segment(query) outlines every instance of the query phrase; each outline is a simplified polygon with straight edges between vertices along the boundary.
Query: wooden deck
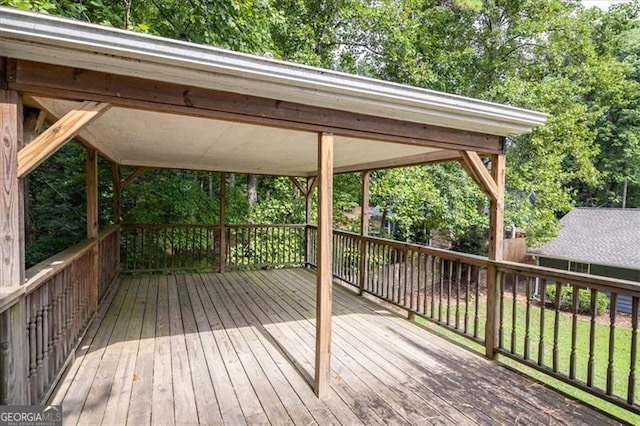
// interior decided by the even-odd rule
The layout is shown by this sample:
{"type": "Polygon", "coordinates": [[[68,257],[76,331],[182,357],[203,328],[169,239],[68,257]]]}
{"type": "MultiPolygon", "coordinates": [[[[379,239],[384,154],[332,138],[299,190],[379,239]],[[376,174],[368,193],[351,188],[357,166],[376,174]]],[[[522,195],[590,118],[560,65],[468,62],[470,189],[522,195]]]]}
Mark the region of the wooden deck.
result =
{"type": "Polygon", "coordinates": [[[214,274],[125,276],[100,309],[100,313],[88,331],[71,368],[52,400],[63,405],[65,424],[321,424],[599,424],[616,424],[611,419],[422,329],[339,286],[334,286],[331,393],[323,401],[316,398],[311,388],[314,358],[315,276],[307,270],[297,269],[214,274]]]}

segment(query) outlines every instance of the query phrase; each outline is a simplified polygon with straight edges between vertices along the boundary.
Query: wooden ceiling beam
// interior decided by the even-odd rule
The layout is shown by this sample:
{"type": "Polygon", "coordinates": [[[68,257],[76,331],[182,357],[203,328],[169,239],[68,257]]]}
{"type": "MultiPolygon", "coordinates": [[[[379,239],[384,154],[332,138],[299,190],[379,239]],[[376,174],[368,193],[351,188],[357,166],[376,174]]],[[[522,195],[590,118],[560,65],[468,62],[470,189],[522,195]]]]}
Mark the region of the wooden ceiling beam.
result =
{"type": "Polygon", "coordinates": [[[109,103],[89,102],[84,102],[80,108],[72,110],[33,140],[30,144],[24,147],[18,154],[18,177],[23,177],[34,169],[58,150],[67,142],[73,138],[84,128],[100,116],[110,108],[109,103]]]}
{"type": "Polygon", "coordinates": [[[502,139],[498,136],[362,114],[240,94],[212,90],[74,68],[13,59],[9,59],[8,74],[10,88],[37,96],[74,100],[91,100],[110,103],[123,107],[262,125],[313,132],[331,132],[336,135],[370,139],[411,145],[426,146],[457,150],[469,150],[490,154],[504,153],[502,139]]]}

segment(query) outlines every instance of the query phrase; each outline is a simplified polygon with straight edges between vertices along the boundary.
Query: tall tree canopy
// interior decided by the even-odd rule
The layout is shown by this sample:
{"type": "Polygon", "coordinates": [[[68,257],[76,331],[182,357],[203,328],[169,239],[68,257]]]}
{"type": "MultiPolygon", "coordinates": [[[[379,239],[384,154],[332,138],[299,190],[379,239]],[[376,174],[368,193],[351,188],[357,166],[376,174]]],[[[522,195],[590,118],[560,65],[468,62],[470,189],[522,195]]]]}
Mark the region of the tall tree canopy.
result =
{"type": "MultiPolygon", "coordinates": [[[[523,227],[532,246],[554,237],[559,217],[575,205],[620,206],[627,187],[626,207],[640,207],[640,49],[639,6],[637,1],[616,5],[608,11],[584,7],[579,0],[194,0],[183,1],[163,0],[0,0],[1,4],[68,16],[93,22],[252,53],[268,54],[281,59],[362,74],[367,76],[539,110],[549,114],[549,121],[531,134],[507,140],[507,226],[523,227]]],[[[486,223],[486,199],[457,164],[377,172],[372,177],[372,200],[386,210],[387,216],[399,225],[401,238],[426,242],[434,229],[456,242],[470,235],[481,235],[486,223]]],[[[235,179],[230,195],[238,204],[231,220],[289,221],[301,219],[303,204],[286,179],[259,177],[256,182],[257,205],[247,207],[245,179],[235,179]]],[[[203,175],[194,181],[190,174],[174,173],[170,179],[158,172],[154,184],[182,189],[196,199],[211,186],[203,175]]],[[[338,177],[336,185],[342,189],[336,212],[358,204],[357,175],[338,177]]],[[[132,212],[149,211],[134,205],[142,190],[132,187],[132,212]]],[[[149,189],[151,175],[139,183],[149,189]]],[[[186,206],[195,206],[197,201],[182,200],[186,206]]],[[[141,214],[136,220],[153,220],[141,214]]],[[[176,201],[157,198],[156,203],[176,201]]]]}

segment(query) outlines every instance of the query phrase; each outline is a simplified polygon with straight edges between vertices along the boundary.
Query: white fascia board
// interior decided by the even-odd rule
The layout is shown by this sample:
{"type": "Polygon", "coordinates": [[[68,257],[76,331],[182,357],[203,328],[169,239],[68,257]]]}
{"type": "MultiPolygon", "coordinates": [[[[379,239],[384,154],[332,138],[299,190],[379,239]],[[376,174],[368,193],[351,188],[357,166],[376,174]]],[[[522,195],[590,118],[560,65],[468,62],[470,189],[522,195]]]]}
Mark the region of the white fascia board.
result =
{"type": "Polygon", "coordinates": [[[365,114],[505,136],[521,134],[546,121],[546,114],[494,103],[317,68],[139,33],[67,19],[2,7],[0,11],[0,46],[2,54],[10,57],[84,68],[175,83],[252,95],[365,114]]]}

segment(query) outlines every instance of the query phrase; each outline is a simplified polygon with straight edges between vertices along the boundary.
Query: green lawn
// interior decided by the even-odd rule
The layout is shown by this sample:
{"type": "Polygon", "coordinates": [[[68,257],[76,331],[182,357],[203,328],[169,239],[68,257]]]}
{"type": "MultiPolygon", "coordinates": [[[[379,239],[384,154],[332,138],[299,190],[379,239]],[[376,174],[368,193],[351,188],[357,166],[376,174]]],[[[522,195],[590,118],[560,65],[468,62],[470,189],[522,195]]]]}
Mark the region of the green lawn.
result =
{"type": "MultiPolygon", "coordinates": [[[[525,373],[545,383],[634,424],[640,424],[640,417],[632,413],[575,388],[525,365],[502,356],[500,362],[525,373]]],[[[631,330],[619,324],[615,329],[613,394],[626,400],[630,360],[631,330]]],[[[519,301],[515,304],[515,318],[511,295],[507,294],[504,299],[503,330],[503,347],[511,351],[513,323],[515,325],[514,353],[524,356],[526,313],[526,303],[519,301]]],[[[594,374],[594,386],[604,390],[606,386],[609,346],[609,337],[610,329],[608,324],[597,322],[595,327],[594,374]]],[[[558,319],[558,372],[568,375],[572,340],[572,317],[570,313],[560,312],[558,319]]],[[[584,317],[577,320],[576,349],[576,376],[578,380],[586,381],[589,356],[590,321],[584,317]]],[[[554,348],[554,326],[556,312],[546,307],[544,315],[544,366],[552,367],[554,348]]],[[[531,303],[529,317],[530,358],[535,364],[538,359],[540,335],[541,308],[531,303]]],[[[483,353],[483,347],[441,327],[433,326],[423,319],[417,319],[420,324],[427,325],[431,330],[441,333],[483,353]]],[[[478,336],[484,336],[484,324],[486,316],[486,304],[480,303],[478,308],[479,324],[478,336]]],[[[469,318],[472,325],[476,306],[469,304],[469,318]]],[[[636,386],[636,402],[640,402],[640,386],[636,386]]],[[[464,306],[460,305],[460,319],[464,317],[464,306]]],[[[640,362],[636,361],[636,368],[640,379],[640,362]]],[[[455,306],[452,306],[451,319],[455,319],[455,306]]],[[[443,306],[443,318],[446,318],[446,310],[443,306]]],[[[608,319],[608,311],[604,318],[608,319]]]]}

